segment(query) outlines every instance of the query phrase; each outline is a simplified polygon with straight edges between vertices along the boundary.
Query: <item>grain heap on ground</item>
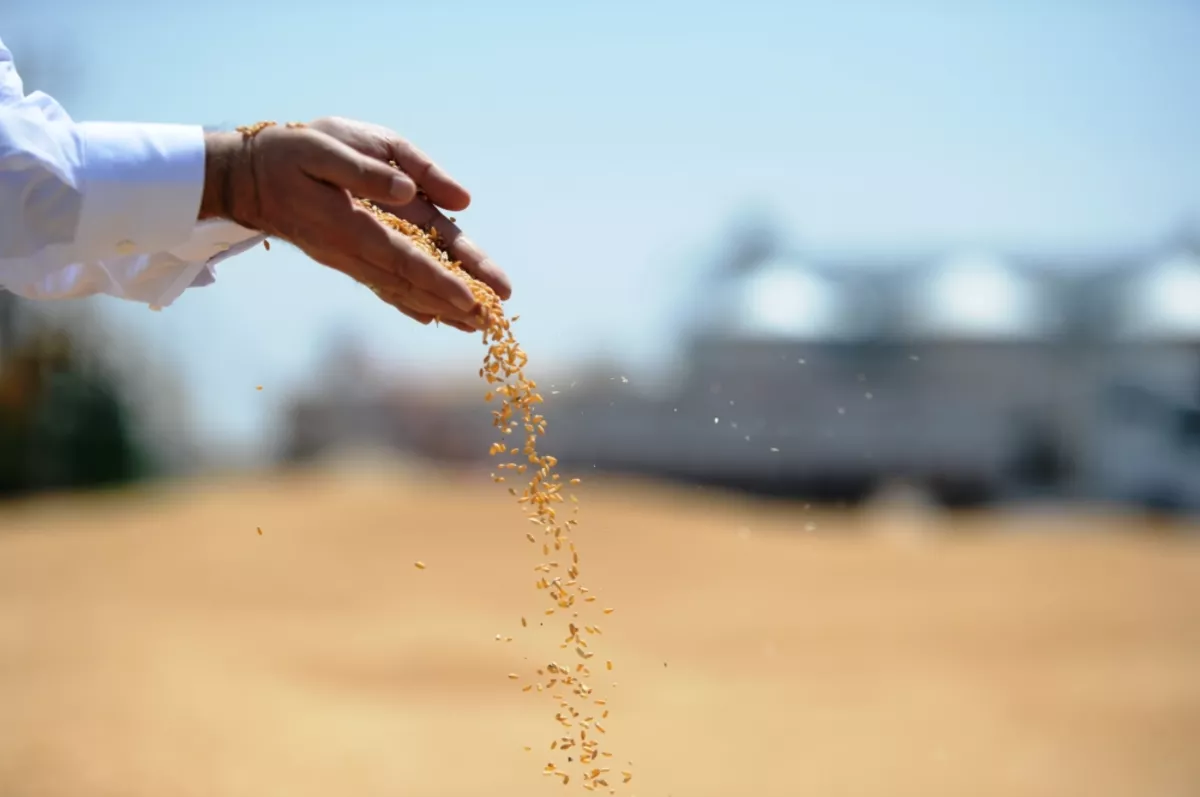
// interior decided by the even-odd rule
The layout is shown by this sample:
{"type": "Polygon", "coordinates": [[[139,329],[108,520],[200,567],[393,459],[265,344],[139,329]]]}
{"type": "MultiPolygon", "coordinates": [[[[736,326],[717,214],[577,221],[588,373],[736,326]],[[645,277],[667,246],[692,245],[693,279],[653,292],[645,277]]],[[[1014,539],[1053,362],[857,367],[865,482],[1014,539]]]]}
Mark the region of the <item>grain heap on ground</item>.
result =
{"type": "MultiPolygon", "coordinates": [[[[493,424],[502,437],[488,450],[492,456],[502,458],[491,478],[500,484],[512,477],[528,479],[523,487],[507,486],[539,533],[526,532],[528,542],[539,547],[543,559],[535,566],[535,587],[549,599],[544,615],[564,618],[566,627],[559,649],[567,652],[565,661],[549,660],[525,680],[517,673],[508,674],[509,680],[526,682],[520,687],[524,693],[546,693],[558,706],[553,719],[560,729],[547,747],[558,760],[545,763],[543,774],[561,779],[563,786],[572,782],[570,768],[579,772],[578,781],[586,791],[605,789],[614,794],[617,783],[629,783],[633,776],[629,769],[613,771],[613,754],[602,745],[609,713],[607,700],[592,679],[601,676],[592,672],[595,638],[603,634],[597,618],[614,610],[597,606],[597,600],[580,581],[580,558],[570,534],[578,524],[576,518],[561,516],[569,499],[572,516],[578,512],[577,498],[563,489],[580,483],[575,478],[565,484],[556,470],[557,459],[537,451],[537,439],[546,433],[547,421],[538,409],[543,402],[536,383],[523,373],[528,359],[511,329],[519,317],[507,318],[501,300],[491,288],[470,275],[440,247],[437,230],[422,228],[360,199],[356,202],[385,224],[409,237],[417,246],[466,283],[483,310],[483,342],[488,349],[478,373],[489,385],[486,402],[498,400],[499,408],[492,411],[493,424]]],[[[252,136],[273,122],[238,128],[245,136],[252,136]]],[[[604,661],[605,672],[614,669],[612,660],[604,661]]],[[[521,617],[521,626],[528,628],[528,619],[521,617]]]]}

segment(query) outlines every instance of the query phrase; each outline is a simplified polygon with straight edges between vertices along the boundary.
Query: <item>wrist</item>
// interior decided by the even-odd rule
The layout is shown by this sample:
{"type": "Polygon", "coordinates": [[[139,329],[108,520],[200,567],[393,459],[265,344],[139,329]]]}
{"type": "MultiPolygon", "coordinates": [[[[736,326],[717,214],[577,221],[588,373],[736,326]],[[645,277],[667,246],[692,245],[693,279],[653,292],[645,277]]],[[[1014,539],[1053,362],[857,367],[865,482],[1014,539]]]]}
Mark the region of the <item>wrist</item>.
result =
{"type": "Polygon", "coordinates": [[[255,183],[252,139],[239,132],[206,132],[205,137],[205,182],[198,219],[222,219],[231,221],[249,229],[257,229],[257,193],[255,183]]]}
{"type": "Polygon", "coordinates": [[[237,133],[214,132],[206,132],[204,136],[205,146],[205,160],[204,185],[198,219],[202,220],[215,218],[231,220],[231,190],[237,150],[240,146],[240,137],[237,133]]]}

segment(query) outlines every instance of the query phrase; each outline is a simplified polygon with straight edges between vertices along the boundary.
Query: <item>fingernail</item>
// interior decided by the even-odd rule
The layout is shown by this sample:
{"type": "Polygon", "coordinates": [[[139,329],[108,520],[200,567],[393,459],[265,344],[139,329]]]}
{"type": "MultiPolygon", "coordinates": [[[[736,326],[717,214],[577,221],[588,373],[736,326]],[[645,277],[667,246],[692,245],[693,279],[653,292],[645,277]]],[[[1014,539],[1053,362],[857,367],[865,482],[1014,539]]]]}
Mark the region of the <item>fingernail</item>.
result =
{"type": "Polygon", "coordinates": [[[390,189],[390,196],[393,198],[402,202],[408,202],[414,197],[416,189],[413,183],[405,175],[397,174],[392,177],[390,189]]]}

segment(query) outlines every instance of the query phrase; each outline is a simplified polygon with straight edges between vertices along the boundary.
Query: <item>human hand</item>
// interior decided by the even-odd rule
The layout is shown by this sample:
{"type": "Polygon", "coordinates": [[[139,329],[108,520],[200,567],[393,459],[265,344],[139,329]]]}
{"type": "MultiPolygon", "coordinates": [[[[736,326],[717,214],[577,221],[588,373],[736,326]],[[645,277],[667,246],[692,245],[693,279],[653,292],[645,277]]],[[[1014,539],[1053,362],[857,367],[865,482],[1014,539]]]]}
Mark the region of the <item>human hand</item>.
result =
{"type": "Polygon", "coordinates": [[[511,286],[506,274],[440,210],[463,211],[469,206],[471,199],[466,189],[451,177],[420,150],[394,132],[382,126],[338,117],[326,117],[310,123],[309,127],[327,134],[361,154],[384,163],[394,162],[404,173],[414,180],[419,190],[416,198],[406,202],[384,199],[376,202],[381,208],[424,229],[435,228],[445,249],[467,273],[491,287],[503,301],[511,296],[511,286]]]}
{"type": "MultiPolygon", "coordinates": [[[[271,126],[251,136],[218,133],[206,135],[206,182],[200,218],[221,217],[291,242],[316,261],[340,271],[365,284],[400,311],[424,324],[436,318],[470,332],[481,327],[481,309],[466,284],[416,247],[408,238],[378,222],[371,214],[353,202],[354,196],[399,208],[416,200],[419,185],[408,174],[353,148],[316,128],[271,126]]],[[[423,173],[434,174],[432,163],[423,173]]]]}

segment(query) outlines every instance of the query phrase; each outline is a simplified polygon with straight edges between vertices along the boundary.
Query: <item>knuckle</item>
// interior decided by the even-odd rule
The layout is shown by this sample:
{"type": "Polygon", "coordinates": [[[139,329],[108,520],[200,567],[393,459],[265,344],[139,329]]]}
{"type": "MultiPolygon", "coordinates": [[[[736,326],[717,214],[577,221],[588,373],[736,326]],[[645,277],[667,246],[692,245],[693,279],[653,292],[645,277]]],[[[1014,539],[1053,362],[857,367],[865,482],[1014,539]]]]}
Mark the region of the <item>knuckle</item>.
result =
{"type": "Polygon", "coordinates": [[[302,128],[294,128],[290,129],[290,133],[296,140],[311,143],[322,143],[328,135],[317,129],[310,127],[304,127],[302,128]]]}
{"type": "Polygon", "coordinates": [[[359,158],[348,158],[347,170],[359,186],[373,185],[379,182],[379,175],[376,170],[372,168],[370,164],[364,160],[359,158]]]}
{"type": "Polygon", "coordinates": [[[424,179],[433,168],[433,163],[427,155],[409,141],[400,138],[396,145],[398,154],[402,155],[405,161],[414,165],[416,174],[412,175],[418,179],[424,179]]]}
{"type": "Polygon", "coordinates": [[[405,139],[396,137],[392,143],[392,148],[396,156],[400,159],[408,160],[412,158],[414,154],[414,148],[412,144],[405,139]]]}

